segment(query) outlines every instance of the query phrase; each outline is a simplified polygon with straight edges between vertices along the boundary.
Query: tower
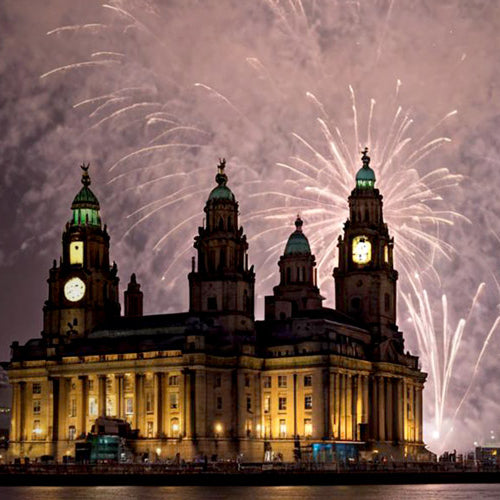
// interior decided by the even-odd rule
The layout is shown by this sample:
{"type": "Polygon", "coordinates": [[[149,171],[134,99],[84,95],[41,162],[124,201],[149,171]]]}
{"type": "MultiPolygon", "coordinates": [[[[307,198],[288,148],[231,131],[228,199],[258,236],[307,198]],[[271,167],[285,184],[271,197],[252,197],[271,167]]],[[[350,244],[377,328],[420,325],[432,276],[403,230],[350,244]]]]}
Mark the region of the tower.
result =
{"type": "Polygon", "coordinates": [[[206,215],[204,225],[198,228],[198,234],[195,238],[194,247],[197,251],[197,268],[193,258],[193,269],[189,275],[190,313],[203,313],[217,317],[219,324],[228,332],[248,332],[253,330],[254,312],[254,289],[255,275],[252,267],[248,268],[248,244],[242,228],[238,223],[238,204],[234,195],[227,185],[228,178],[225,172],[225,160],[221,160],[218,166],[218,172],[215,178],[217,185],[210,193],[204,209],[206,215]]]}
{"type": "Polygon", "coordinates": [[[356,185],[349,198],[349,217],[344,226],[344,235],[339,237],[338,243],[339,255],[338,267],[334,269],[336,300],[336,309],[360,320],[367,325],[375,339],[392,338],[397,331],[396,322],[396,283],[398,274],[393,267],[393,242],[383,218],[382,204],[382,196],[375,187],[375,173],[369,166],[370,158],[365,147],[362,158],[363,165],[356,175],[356,185]]]}
{"type": "Polygon", "coordinates": [[[120,314],[117,269],[115,262],[110,268],[109,255],[109,236],[105,227],[101,228],[100,208],[98,200],[89,187],[91,182],[88,172],[89,166],[82,165],[82,187],[71,204],[72,218],[66,225],[62,238],[62,254],[58,267],[55,260],[49,274],[49,296],[44,306],[44,326],[42,334],[49,344],[56,344],[75,336],[85,336],[96,326],[120,314]]]}
{"type": "Polygon", "coordinates": [[[280,258],[278,265],[280,270],[280,282],[273,290],[273,296],[265,297],[265,319],[285,319],[297,315],[306,310],[321,309],[324,298],[320,295],[316,280],[316,265],[315,258],[312,254],[308,240],[302,230],[303,222],[298,214],[295,224],[295,230],[290,236],[287,242],[284,253],[280,258]]]}

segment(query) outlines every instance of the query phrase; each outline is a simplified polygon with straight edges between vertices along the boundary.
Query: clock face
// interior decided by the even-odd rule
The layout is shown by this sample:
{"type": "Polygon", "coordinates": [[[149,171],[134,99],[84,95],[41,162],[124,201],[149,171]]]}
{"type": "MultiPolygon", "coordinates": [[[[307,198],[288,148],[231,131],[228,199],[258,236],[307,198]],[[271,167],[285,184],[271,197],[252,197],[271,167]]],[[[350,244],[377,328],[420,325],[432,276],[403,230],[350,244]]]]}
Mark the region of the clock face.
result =
{"type": "Polygon", "coordinates": [[[84,297],[85,293],[85,288],[86,290],[85,284],[80,278],[76,277],[70,279],[65,283],[64,288],[64,294],[67,300],[72,302],[76,302],[80,300],[84,297]]]}
{"type": "Polygon", "coordinates": [[[359,264],[368,264],[371,260],[371,244],[369,240],[366,236],[358,236],[353,239],[352,248],[352,259],[354,263],[359,264]]]}

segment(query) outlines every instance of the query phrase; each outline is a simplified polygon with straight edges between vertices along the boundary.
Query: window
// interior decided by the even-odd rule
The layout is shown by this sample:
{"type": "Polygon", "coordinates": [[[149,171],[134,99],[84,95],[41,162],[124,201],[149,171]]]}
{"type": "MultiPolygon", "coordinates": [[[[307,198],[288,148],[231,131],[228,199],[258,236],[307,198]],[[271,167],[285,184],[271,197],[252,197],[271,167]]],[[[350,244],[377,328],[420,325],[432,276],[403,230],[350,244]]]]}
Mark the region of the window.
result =
{"type": "Polygon", "coordinates": [[[311,410],[312,408],[312,395],[308,394],[310,395],[305,395],[304,402],[304,408],[307,410],[311,410]]]}
{"type": "Polygon", "coordinates": [[[305,375],[304,378],[304,387],[311,387],[312,385],[312,375],[305,375]]]}
{"type": "Polygon", "coordinates": [[[41,433],[42,431],[40,427],[40,420],[34,420],[33,425],[32,439],[34,440],[42,438],[41,437],[41,433]]]}
{"type": "Polygon", "coordinates": [[[310,419],[305,419],[304,422],[304,433],[306,437],[311,437],[312,435],[312,420],[310,419]]]}
{"type": "Polygon", "coordinates": [[[75,440],[76,436],[76,430],[75,426],[69,426],[68,433],[68,438],[70,441],[75,440]]]}
{"type": "Polygon", "coordinates": [[[222,410],[222,398],[221,396],[217,396],[216,399],[216,409],[218,410],[222,410]]]}
{"type": "Polygon", "coordinates": [[[32,389],[32,393],[35,394],[41,394],[41,384],[39,383],[33,383],[32,389]]]}
{"type": "Polygon", "coordinates": [[[132,415],[133,413],[133,399],[131,398],[126,398],[125,401],[125,411],[127,415],[132,415]]]}
{"type": "Polygon", "coordinates": [[[280,438],[285,438],[286,436],[286,420],[284,419],[280,419],[279,422],[279,434],[280,438]]]}
{"type": "Polygon", "coordinates": [[[279,397],[279,401],[278,409],[281,411],[285,411],[287,408],[287,398],[285,397],[279,397]]]}
{"type": "Polygon", "coordinates": [[[246,406],[247,412],[251,412],[252,410],[252,400],[250,396],[247,396],[246,399],[246,406]]]}
{"type": "Polygon", "coordinates": [[[217,310],[217,298],[215,297],[208,297],[207,300],[207,309],[210,310],[217,310]]]}
{"type": "Polygon", "coordinates": [[[264,398],[264,413],[269,413],[271,408],[271,399],[270,395],[266,395],[264,398]]]}
{"type": "Polygon", "coordinates": [[[35,415],[39,415],[41,411],[41,401],[37,399],[38,400],[33,400],[33,414],[35,415]]]}
{"type": "Polygon", "coordinates": [[[214,380],[214,387],[216,388],[220,388],[221,386],[221,376],[220,374],[216,374],[214,380]]]}
{"type": "Polygon", "coordinates": [[[153,423],[152,421],[148,421],[147,424],[147,436],[148,438],[152,438],[153,436],[153,423]]]}
{"type": "Polygon", "coordinates": [[[92,416],[96,416],[98,412],[97,409],[97,405],[96,398],[94,397],[90,397],[89,400],[89,415],[92,416]]]}
{"type": "Polygon", "coordinates": [[[270,376],[266,376],[264,377],[263,378],[263,387],[266,388],[271,388],[271,378],[270,376]]]}
{"type": "Polygon", "coordinates": [[[287,376],[285,375],[281,375],[279,376],[278,377],[278,387],[284,388],[287,387],[287,376]]]}
{"type": "Polygon", "coordinates": [[[154,402],[153,393],[151,392],[147,392],[146,395],[146,412],[151,414],[154,410],[154,406],[153,408],[154,402]]]}
{"type": "Polygon", "coordinates": [[[170,424],[171,434],[173,437],[177,437],[179,434],[180,427],[179,424],[179,419],[177,418],[172,418],[170,424]]]}
{"type": "Polygon", "coordinates": [[[106,416],[113,416],[115,415],[114,402],[114,397],[112,396],[108,396],[110,397],[106,397],[106,416]]]}
{"type": "Polygon", "coordinates": [[[89,391],[93,391],[94,389],[94,380],[90,379],[88,381],[88,389],[89,391]]]}
{"type": "Polygon", "coordinates": [[[179,384],[179,379],[178,375],[171,375],[173,376],[169,376],[168,381],[168,385],[171,386],[178,386],[179,384]]]}
{"type": "Polygon", "coordinates": [[[244,384],[245,382],[245,387],[250,387],[250,379],[249,375],[245,375],[244,384]]]}
{"type": "Polygon", "coordinates": [[[178,393],[171,393],[170,396],[170,408],[173,409],[178,409],[178,393]]]}
{"type": "Polygon", "coordinates": [[[77,413],[77,403],[76,398],[72,398],[70,402],[69,416],[72,417],[76,417],[77,413]]]}

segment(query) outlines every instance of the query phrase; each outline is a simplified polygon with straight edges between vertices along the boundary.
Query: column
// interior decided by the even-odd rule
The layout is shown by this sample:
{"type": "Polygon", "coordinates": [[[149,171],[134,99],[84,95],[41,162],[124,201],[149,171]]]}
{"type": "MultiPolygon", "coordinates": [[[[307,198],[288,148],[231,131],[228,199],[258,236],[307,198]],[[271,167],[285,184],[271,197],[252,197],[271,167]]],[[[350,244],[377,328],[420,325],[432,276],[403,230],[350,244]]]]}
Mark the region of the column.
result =
{"type": "Polygon", "coordinates": [[[417,430],[418,428],[417,439],[420,444],[421,443],[423,442],[423,416],[422,393],[422,388],[420,385],[417,389],[417,425],[418,423],[417,430]]]}
{"type": "Polygon", "coordinates": [[[161,437],[164,433],[164,428],[163,421],[164,423],[163,412],[163,398],[164,400],[163,384],[164,374],[160,372],[155,372],[154,375],[155,407],[156,419],[156,433],[157,437],[161,437]]]}
{"type": "Polygon", "coordinates": [[[346,440],[345,431],[345,377],[343,373],[339,373],[339,436],[340,440],[346,440]]]}
{"type": "Polygon", "coordinates": [[[10,441],[14,442],[20,440],[20,418],[21,414],[20,403],[20,382],[12,383],[12,404],[11,427],[11,432],[10,441]]]}
{"type": "Polygon", "coordinates": [[[57,441],[59,433],[59,378],[52,378],[52,393],[53,397],[52,404],[52,416],[53,414],[52,423],[52,441],[57,441]]]}
{"type": "MultiPolygon", "coordinates": [[[[293,375],[293,434],[295,439],[298,435],[297,422],[297,375],[295,372],[293,375]]],[[[313,397],[313,405],[315,404],[314,399],[313,397]]]]}
{"type": "MultiPolygon", "coordinates": [[[[322,437],[327,439],[331,439],[332,433],[331,425],[331,421],[329,413],[330,403],[330,382],[329,369],[324,369],[322,372],[322,387],[323,391],[321,400],[323,415],[323,430],[322,437]]],[[[313,398],[313,405],[316,404],[313,398]]]]}
{"type": "Polygon", "coordinates": [[[124,396],[124,375],[115,375],[116,402],[116,414],[117,418],[121,419],[125,419],[124,396]]]}
{"type": "Polygon", "coordinates": [[[190,400],[191,387],[190,380],[190,369],[186,368],[182,370],[183,380],[183,410],[182,427],[183,437],[190,437],[192,433],[191,422],[190,413],[191,415],[190,400]]]}
{"type": "Polygon", "coordinates": [[[81,389],[80,393],[81,397],[80,406],[81,407],[80,414],[80,425],[79,434],[86,435],[87,431],[87,425],[88,403],[88,376],[84,375],[79,377],[81,389]]]}
{"type": "Polygon", "coordinates": [[[408,389],[406,380],[404,378],[402,387],[403,395],[402,399],[403,407],[403,432],[404,440],[407,441],[409,440],[409,433],[408,406],[407,393],[408,389]]]}
{"type": "Polygon", "coordinates": [[[339,440],[341,435],[340,428],[340,374],[335,372],[334,377],[334,393],[333,397],[334,403],[334,436],[336,440],[339,440]]]}
{"type": "Polygon", "coordinates": [[[362,379],[362,422],[368,425],[368,419],[369,399],[369,377],[363,374],[362,379]]]}
{"type": "Polygon", "coordinates": [[[352,420],[353,424],[352,437],[353,441],[358,439],[358,411],[359,389],[359,375],[354,375],[352,378],[352,410],[353,416],[352,420]]]}
{"type": "Polygon", "coordinates": [[[402,379],[397,379],[396,386],[396,429],[397,427],[396,434],[397,440],[401,442],[404,440],[404,428],[403,424],[404,420],[403,382],[402,379]]]}
{"type": "Polygon", "coordinates": [[[369,419],[370,437],[375,440],[379,439],[378,438],[378,388],[377,379],[373,374],[370,378],[371,402],[369,413],[369,419]]]}
{"type": "Polygon", "coordinates": [[[395,419],[394,417],[393,404],[393,378],[387,378],[386,395],[386,409],[385,407],[386,415],[386,433],[387,431],[386,439],[391,441],[394,440],[394,427],[393,423],[395,419]]]}
{"type": "Polygon", "coordinates": [[[352,375],[347,373],[346,378],[346,440],[352,440],[353,432],[353,416],[352,411],[353,407],[352,380],[352,375]]]}
{"type": "Polygon", "coordinates": [[[332,439],[336,439],[336,428],[335,405],[335,374],[330,372],[329,376],[330,380],[329,385],[330,390],[329,403],[329,413],[328,418],[330,429],[332,439]]]}
{"type": "Polygon", "coordinates": [[[98,413],[99,417],[106,417],[106,385],[107,375],[98,375],[98,413]]]}
{"type": "Polygon", "coordinates": [[[59,423],[58,440],[64,440],[68,439],[67,419],[68,413],[68,396],[70,380],[66,378],[62,377],[59,380],[59,423]]]}
{"type": "Polygon", "coordinates": [[[139,436],[144,436],[146,432],[144,418],[145,403],[144,400],[144,380],[145,376],[144,374],[136,373],[135,377],[135,381],[134,390],[135,390],[134,397],[135,408],[134,415],[135,426],[139,431],[139,436]]]}
{"type": "Polygon", "coordinates": [[[383,441],[386,439],[385,428],[385,387],[384,389],[385,382],[385,378],[381,376],[378,379],[378,428],[379,440],[383,441]]]}

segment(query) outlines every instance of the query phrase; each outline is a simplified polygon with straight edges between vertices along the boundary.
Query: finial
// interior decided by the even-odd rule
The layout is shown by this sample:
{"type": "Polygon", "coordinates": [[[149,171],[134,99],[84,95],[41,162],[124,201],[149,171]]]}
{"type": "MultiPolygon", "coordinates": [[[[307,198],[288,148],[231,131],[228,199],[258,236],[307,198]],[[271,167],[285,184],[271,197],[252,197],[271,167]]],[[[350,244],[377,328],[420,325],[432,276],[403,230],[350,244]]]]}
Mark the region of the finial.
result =
{"type": "Polygon", "coordinates": [[[86,166],[84,163],[79,167],[81,168],[83,172],[81,181],[84,186],[87,187],[91,184],[90,176],[89,176],[88,172],[90,164],[88,163],[86,166]]]}
{"type": "Polygon", "coordinates": [[[136,274],[134,273],[133,272],[130,279],[130,283],[133,284],[137,284],[136,278],[136,274]]]}
{"type": "Polygon", "coordinates": [[[227,176],[224,171],[226,166],[226,162],[225,158],[221,158],[223,159],[219,159],[218,170],[218,172],[215,179],[217,183],[221,186],[225,186],[227,182],[227,176]]]}
{"type": "Polygon", "coordinates": [[[361,150],[362,156],[363,167],[368,167],[370,162],[370,157],[366,154],[368,153],[368,149],[366,146],[362,152],[361,150]]]}
{"type": "Polygon", "coordinates": [[[297,218],[295,222],[296,229],[297,231],[302,232],[302,228],[303,222],[301,218],[300,219],[300,214],[297,214],[297,218]]]}

